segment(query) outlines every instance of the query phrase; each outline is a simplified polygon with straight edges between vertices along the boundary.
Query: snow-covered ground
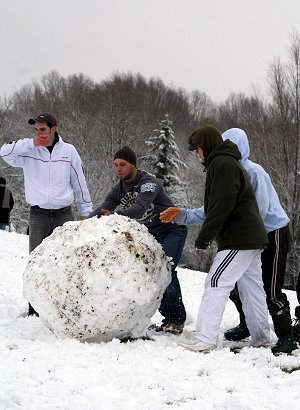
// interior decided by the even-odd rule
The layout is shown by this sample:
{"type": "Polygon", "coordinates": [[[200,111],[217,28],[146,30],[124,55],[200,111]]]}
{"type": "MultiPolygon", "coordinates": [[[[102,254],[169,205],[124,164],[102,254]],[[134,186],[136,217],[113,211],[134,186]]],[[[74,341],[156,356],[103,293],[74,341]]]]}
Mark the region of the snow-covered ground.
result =
{"type": "MultiPolygon", "coordinates": [[[[267,349],[244,348],[237,355],[229,349],[234,345],[223,340],[223,331],[237,323],[238,318],[232,303],[228,303],[223,319],[218,349],[208,354],[189,352],[176,345],[176,340],[185,336],[164,335],[151,335],[151,340],[139,340],[122,343],[116,339],[107,343],[84,343],[70,339],[60,340],[45,327],[37,317],[18,317],[28,309],[22,293],[22,275],[28,259],[28,236],[0,231],[0,409],[47,410],[61,409],[70,410],[148,410],[168,409],[204,410],[208,409],[249,410],[300,409],[300,348],[290,356],[284,355],[276,357],[267,349]]],[[[204,273],[183,269],[178,269],[184,300],[188,315],[185,332],[194,332],[196,317],[205,277],[204,273]]],[[[297,303],[295,292],[287,291],[293,312],[297,303]]],[[[160,314],[156,313],[153,320],[160,323],[160,314]]],[[[277,339],[272,331],[273,342],[277,339]]]]}

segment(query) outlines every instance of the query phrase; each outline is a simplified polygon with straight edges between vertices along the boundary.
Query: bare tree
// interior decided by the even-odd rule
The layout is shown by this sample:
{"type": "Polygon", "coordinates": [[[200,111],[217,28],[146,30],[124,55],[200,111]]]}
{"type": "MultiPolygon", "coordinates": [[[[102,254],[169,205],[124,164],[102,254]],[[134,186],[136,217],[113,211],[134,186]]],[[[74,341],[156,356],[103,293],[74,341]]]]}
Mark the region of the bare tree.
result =
{"type": "Polygon", "coordinates": [[[300,84],[300,60],[299,56],[300,48],[300,35],[294,30],[291,36],[291,44],[289,50],[289,61],[288,65],[283,64],[279,59],[274,60],[270,67],[269,73],[272,101],[270,108],[270,113],[273,124],[273,151],[272,168],[273,172],[276,177],[278,186],[280,186],[280,192],[291,220],[291,227],[292,245],[289,255],[288,264],[290,276],[288,285],[294,288],[299,272],[300,252],[300,234],[299,201],[300,190],[299,179],[299,121],[300,115],[299,106],[300,84]]]}

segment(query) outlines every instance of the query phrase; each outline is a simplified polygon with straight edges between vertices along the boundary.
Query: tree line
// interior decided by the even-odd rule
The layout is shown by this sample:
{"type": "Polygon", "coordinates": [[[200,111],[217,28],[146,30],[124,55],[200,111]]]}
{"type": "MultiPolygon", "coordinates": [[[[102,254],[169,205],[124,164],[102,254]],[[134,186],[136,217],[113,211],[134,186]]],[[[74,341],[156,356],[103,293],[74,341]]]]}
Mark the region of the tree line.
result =
{"type": "MultiPolygon", "coordinates": [[[[0,100],[0,144],[23,137],[32,137],[32,129],[27,122],[28,118],[43,112],[53,113],[58,119],[59,133],[66,141],[74,144],[82,158],[86,177],[95,207],[99,204],[116,180],[112,165],[113,154],[122,146],[128,145],[135,150],[140,161],[139,165],[148,171],[156,165],[150,161],[153,144],[153,133],[161,132],[160,126],[171,125],[171,134],[176,143],[176,161],[181,162],[178,172],[180,190],[176,192],[176,205],[192,208],[202,206],[205,176],[198,158],[187,150],[187,138],[197,126],[207,123],[214,125],[222,132],[233,127],[242,128],[248,134],[251,150],[250,159],[261,164],[270,175],[284,208],[291,220],[292,245],[289,254],[286,287],[294,289],[299,272],[300,252],[299,179],[300,59],[300,34],[292,31],[287,62],[283,63],[280,58],[275,58],[268,68],[269,89],[267,96],[262,96],[257,90],[251,97],[241,93],[233,93],[223,102],[215,104],[206,93],[196,90],[189,92],[180,88],[168,86],[159,78],[146,79],[142,74],[124,73],[113,73],[109,79],[96,83],[82,73],[63,77],[56,70],[23,87],[12,95],[0,100]]],[[[22,171],[16,168],[11,168],[1,158],[0,163],[0,174],[6,178],[15,198],[15,207],[10,219],[17,232],[26,233],[29,209],[25,202],[22,171]]],[[[193,243],[199,227],[190,227],[188,239],[180,265],[207,272],[214,250],[203,252],[194,250],[193,243]]]]}

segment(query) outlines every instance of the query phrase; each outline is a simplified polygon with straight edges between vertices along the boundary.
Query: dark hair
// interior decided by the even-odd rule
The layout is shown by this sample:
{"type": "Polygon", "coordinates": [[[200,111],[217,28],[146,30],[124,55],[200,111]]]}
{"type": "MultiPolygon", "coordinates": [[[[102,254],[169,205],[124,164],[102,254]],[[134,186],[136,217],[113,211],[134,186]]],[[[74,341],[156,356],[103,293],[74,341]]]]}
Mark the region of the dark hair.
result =
{"type": "Polygon", "coordinates": [[[6,182],[6,179],[4,177],[0,177],[0,184],[4,184],[5,186],[6,182]]]}

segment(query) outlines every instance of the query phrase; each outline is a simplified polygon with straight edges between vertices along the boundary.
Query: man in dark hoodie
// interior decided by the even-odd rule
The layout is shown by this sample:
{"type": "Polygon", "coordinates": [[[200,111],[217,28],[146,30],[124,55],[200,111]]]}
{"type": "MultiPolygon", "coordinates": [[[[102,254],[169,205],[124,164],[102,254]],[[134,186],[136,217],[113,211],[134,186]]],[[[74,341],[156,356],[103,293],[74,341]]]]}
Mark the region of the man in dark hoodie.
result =
{"type": "MultiPolygon", "coordinates": [[[[270,331],[265,293],[263,288],[261,268],[261,253],[268,243],[267,234],[260,216],[255,196],[246,172],[239,162],[241,155],[236,145],[229,140],[223,141],[220,132],[214,127],[210,125],[204,125],[195,130],[189,138],[189,150],[195,151],[203,161],[207,171],[204,204],[205,219],[195,243],[197,249],[206,249],[214,239],[218,242],[218,250],[205,282],[205,288],[198,314],[195,338],[179,342],[179,345],[189,350],[203,352],[212,350],[216,347],[222,318],[229,294],[237,281],[241,298],[244,308],[246,320],[251,336],[251,346],[256,347],[270,347],[270,331]]],[[[168,209],[160,215],[163,222],[168,222],[168,209]]]]}
{"type": "Polygon", "coordinates": [[[178,334],[182,333],[186,317],[186,313],[182,298],[180,284],[177,276],[176,267],[181,257],[187,234],[187,227],[171,223],[167,224],[163,224],[159,218],[160,213],[167,208],[175,205],[167,195],[160,180],[154,176],[145,171],[139,170],[136,166],[137,160],[135,152],[126,145],[114,154],[114,164],[116,175],[120,180],[110,191],[102,203],[90,216],[95,216],[108,215],[117,208],[116,212],[120,214],[136,220],[146,226],[150,232],[161,245],[167,256],[172,257],[172,279],[163,296],[159,310],[163,318],[161,326],[153,325],[152,328],[157,331],[164,331],[169,333],[178,334]]]}

